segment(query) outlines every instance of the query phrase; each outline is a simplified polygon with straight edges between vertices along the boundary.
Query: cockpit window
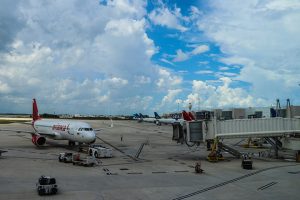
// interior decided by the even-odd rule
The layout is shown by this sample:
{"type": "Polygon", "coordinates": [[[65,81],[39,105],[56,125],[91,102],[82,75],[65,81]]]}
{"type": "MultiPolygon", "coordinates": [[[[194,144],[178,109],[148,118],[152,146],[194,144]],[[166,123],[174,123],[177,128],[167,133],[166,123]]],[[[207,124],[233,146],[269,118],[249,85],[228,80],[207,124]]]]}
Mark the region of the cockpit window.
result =
{"type": "Polygon", "coordinates": [[[78,131],[93,131],[93,129],[91,128],[79,128],[78,131]]]}

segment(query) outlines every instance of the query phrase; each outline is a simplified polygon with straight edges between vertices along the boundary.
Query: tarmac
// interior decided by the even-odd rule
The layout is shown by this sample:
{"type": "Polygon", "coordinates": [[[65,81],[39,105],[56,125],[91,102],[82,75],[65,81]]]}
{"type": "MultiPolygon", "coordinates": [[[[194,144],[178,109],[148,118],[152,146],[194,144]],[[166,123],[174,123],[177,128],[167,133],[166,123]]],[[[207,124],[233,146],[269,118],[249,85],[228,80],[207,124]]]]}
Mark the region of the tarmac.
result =
{"type": "MultiPolygon", "coordinates": [[[[295,200],[300,198],[300,164],[291,159],[273,159],[255,156],[261,151],[269,152],[269,150],[248,149],[244,151],[253,154],[253,170],[246,170],[241,167],[241,160],[234,157],[224,152],[225,161],[213,163],[206,161],[207,151],[204,143],[199,146],[189,147],[184,144],[178,144],[172,140],[172,126],[168,125],[157,126],[149,123],[139,123],[135,121],[114,121],[113,128],[110,121],[88,120],[92,127],[103,129],[97,135],[96,143],[113,149],[113,158],[99,159],[100,165],[93,167],[74,166],[70,163],[58,163],[58,156],[60,152],[76,152],[76,149],[72,149],[67,145],[68,141],[48,140],[45,146],[37,147],[31,143],[31,135],[26,133],[0,132],[0,150],[6,151],[0,158],[0,199],[80,199],[88,200],[92,199],[109,200],[139,199],[146,200],[177,200],[184,199],[189,200],[228,199],[232,200],[269,199],[275,200],[284,199],[295,200]],[[53,176],[57,181],[59,190],[58,194],[49,196],[38,196],[36,189],[36,183],[41,175],[53,176]],[[204,173],[200,174],[195,173],[195,164],[200,161],[204,173]],[[145,144],[138,158],[134,158],[143,143],[145,144]]],[[[0,124],[1,129],[33,130],[29,125],[18,123],[11,124],[0,124]]],[[[229,140],[224,143],[233,144],[239,142],[237,141],[229,140]]]]}

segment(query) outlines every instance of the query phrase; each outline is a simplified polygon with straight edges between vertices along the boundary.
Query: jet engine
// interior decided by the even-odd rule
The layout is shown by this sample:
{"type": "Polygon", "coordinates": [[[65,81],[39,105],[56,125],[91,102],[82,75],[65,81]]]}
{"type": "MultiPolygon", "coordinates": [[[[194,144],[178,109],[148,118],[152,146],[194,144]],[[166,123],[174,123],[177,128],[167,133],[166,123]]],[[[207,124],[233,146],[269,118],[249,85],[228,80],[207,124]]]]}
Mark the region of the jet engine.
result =
{"type": "Polygon", "coordinates": [[[32,135],[32,140],[33,144],[35,144],[37,146],[41,146],[45,144],[46,140],[46,138],[41,136],[36,135],[32,135]]]}

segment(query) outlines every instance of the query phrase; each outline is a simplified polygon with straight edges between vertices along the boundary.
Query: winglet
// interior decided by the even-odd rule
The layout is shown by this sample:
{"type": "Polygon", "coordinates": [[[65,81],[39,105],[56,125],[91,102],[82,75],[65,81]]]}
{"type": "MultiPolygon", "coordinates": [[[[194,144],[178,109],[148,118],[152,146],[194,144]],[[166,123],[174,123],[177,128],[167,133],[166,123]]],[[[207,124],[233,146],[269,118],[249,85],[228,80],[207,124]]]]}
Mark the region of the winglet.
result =
{"type": "Polygon", "coordinates": [[[32,117],[33,121],[37,121],[36,120],[40,119],[40,117],[38,111],[38,107],[36,101],[36,99],[33,99],[33,104],[32,117]]]}

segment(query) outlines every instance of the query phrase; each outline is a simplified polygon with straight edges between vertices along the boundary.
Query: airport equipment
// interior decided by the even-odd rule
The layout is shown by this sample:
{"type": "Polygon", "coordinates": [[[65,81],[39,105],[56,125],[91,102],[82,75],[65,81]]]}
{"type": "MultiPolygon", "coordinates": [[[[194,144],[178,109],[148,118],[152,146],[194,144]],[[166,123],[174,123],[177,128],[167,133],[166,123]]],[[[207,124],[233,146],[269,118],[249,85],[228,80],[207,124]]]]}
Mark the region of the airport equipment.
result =
{"type": "Polygon", "coordinates": [[[271,144],[275,151],[275,156],[278,157],[278,150],[283,148],[298,151],[300,150],[300,118],[285,118],[277,117],[275,118],[262,118],[244,119],[224,120],[217,120],[216,118],[196,121],[186,120],[183,125],[177,124],[173,124],[173,139],[180,143],[186,142],[185,143],[190,146],[202,143],[214,141],[214,147],[208,157],[208,160],[215,161],[222,159],[220,155],[220,150],[223,149],[239,158],[239,153],[227,146],[221,145],[219,141],[224,139],[239,138],[261,138],[271,144]]]}
{"type": "Polygon", "coordinates": [[[112,149],[99,145],[95,145],[97,144],[90,146],[88,151],[90,156],[94,156],[96,158],[111,158],[112,156],[112,149]]]}
{"type": "Polygon", "coordinates": [[[242,158],[242,164],[241,165],[243,169],[252,169],[252,166],[253,162],[250,156],[246,154],[247,155],[243,155],[242,158]]]}
{"type": "Polygon", "coordinates": [[[143,149],[145,145],[148,145],[148,141],[143,143],[142,143],[139,148],[135,156],[135,158],[139,158],[139,156],[143,149]]]}
{"type": "Polygon", "coordinates": [[[88,156],[84,158],[81,158],[81,155],[78,153],[74,153],[72,156],[72,161],[73,165],[77,165],[81,166],[90,167],[94,166],[98,163],[94,156],[88,156]]]}
{"type": "Polygon", "coordinates": [[[37,191],[39,195],[45,195],[56,194],[58,192],[58,188],[56,183],[56,179],[49,176],[44,176],[42,175],[39,179],[37,183],[36,182],[37,191]]]}
{"type": "Polygon", "coordinates": [[[60,153],[59,156],[59,162],[70,163],[72,162],[72,159],[73,153],[65,152],[64,153],[60,153]]]}
{"type": "Polygon", "coordinates": [[[197,162],[195,166],[195,172],[198,173],[204,173],[202,172],[205,170],[201,169],[201,163],[199,162],[197,162]]]}
{"type": "Polygon", "coordinates": [[[2,156],[2,153],[8,152],[6,151],[0,150],[0,156],[2,156]]]}

